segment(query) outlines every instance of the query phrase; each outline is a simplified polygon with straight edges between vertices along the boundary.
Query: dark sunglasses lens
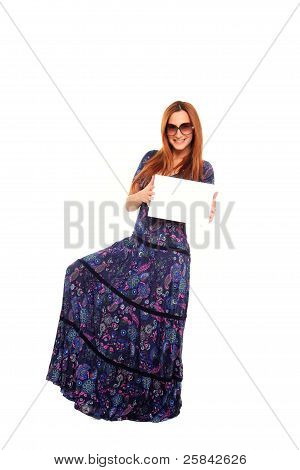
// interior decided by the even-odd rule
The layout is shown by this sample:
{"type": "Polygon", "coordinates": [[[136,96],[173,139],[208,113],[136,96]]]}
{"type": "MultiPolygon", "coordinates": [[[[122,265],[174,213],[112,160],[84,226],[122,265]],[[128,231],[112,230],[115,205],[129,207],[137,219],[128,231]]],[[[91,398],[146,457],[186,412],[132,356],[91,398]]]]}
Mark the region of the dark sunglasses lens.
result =
{"type": "Polygon", "coordinates": [[[177,130],[177,127],[175,125],[171,124],[167,124],[166,129],[167,134],[170,135],[175,135],[177,130]]]}
{"type": "Polygon", "coordinates": [[[193,129],[192,126],[193,125],[189,123],[185,123],[180,126],[180,130],[183,134],[187,135],[192,133],[193,129]]]}

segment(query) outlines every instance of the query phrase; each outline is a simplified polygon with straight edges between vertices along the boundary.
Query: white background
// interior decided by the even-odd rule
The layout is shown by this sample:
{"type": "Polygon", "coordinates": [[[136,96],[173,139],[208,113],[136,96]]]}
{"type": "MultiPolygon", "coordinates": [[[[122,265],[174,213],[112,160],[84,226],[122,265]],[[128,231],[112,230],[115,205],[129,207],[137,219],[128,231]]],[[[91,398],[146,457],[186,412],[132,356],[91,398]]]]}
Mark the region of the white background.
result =
{"type": "Polygon", "coordinates": [[[246,469],[299,468],[300,429],[299,424],[299,243],[300,228],[299,207],[300,144],[299,137],[300,96],[299,38],[300,8],[293,14],[297,1],[167,1],[161,2],[115,1],[5,1],[0,3],[0,47],[1,263],[1,425],[2,457],[6,468],[55,468],[53,456],[119,455],[169,456],[174,466],[182,467],[184,454],[247,454],[246,469]],[[230,201],[235,201],[226,226],[234,247],[221,235],[220,248],[214,235],[215,221],[210,230],[210,244],[202,248],[191,241],[191,290],[183,353],[184,375],[182,394],[183,405],[179,417],[162,423],[115,422],[97,421],[73,409],[73,404],[61,395],[58,387],[45,380],[55,338],[62,299],[64,272],[71,262],[130,234],[137,212],[130,214],[131,222],[123,218],[122,210],[132,177],[144,153],[161,147],[160,124],[166,106],[178,99],[194,104],[203,126],[205,148],[202,156],[214,166],[215,180],[223,189],[219,212],[223,216],[230,201]],[[84,209],[84,242],[67,248],[64,239],[64,201],[78,201],[84,209]],[[112,209],[100,224],[106,235],[100,239],[96,216],[94,243],[88,230],[88,201],[95,201],[95,210],[103,200],[115,201],[120,211],[116,216],[112,209]]]}

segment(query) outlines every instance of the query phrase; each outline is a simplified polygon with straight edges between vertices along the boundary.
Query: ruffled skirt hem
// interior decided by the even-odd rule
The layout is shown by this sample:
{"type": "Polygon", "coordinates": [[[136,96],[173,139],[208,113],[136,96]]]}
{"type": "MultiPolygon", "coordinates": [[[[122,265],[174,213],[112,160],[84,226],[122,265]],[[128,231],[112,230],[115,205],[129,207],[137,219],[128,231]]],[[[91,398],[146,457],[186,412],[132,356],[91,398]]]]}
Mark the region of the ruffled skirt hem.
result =
{"type": "Polygon", "coordinates": [[[142,373],[129,371],[106,361],[95,353],[72,326],[60,319],[51,360],[46,379],[59,387],[63,396],[74,403],[75,409],[91,417],[108,421],[116,421],[127,420],[143,422],[160,422],[171,419],[179,415],[182,404],[181,397],[181,381],[174,380],[164,381],[143,375],[142,373]]]}

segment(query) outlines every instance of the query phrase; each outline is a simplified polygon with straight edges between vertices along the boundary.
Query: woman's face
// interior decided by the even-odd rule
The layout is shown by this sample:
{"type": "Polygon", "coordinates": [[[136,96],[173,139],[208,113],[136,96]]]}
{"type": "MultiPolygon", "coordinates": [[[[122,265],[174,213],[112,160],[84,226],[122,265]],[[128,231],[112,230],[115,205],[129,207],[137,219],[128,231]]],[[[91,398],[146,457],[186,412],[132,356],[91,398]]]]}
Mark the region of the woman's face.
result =
{"type": "MultiPolygon", "coordinates": [[[[188,135],[182,134],[178,128],[175,135],[167,135],[170,145],[175,149],[179,151],[183,150],[189,146],[192,140],[193,136],[193,131],[188,135]]],[[[192,123],[187,112],[183,110],[181,110],[173,113],[168,120],[168,124],[173,124],[179,127],[183,123],[192,123]]]]}

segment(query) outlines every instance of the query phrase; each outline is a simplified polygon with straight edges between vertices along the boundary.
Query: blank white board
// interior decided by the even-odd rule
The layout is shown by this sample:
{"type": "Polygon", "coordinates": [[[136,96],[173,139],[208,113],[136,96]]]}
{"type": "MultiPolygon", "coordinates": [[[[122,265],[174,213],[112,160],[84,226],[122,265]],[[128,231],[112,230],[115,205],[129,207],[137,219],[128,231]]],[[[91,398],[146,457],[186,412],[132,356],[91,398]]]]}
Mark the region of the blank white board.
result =
{"type": "Polygon", "coordinates": [[[208,224],[210,210],[213,200],[213,195],[217,190],[215,184],[206,183],[169,176],[165,176],[156,174],[154,180],[154,195],[149,204],[148,216],[187,223],[196,218],[197,224],[204,225],[208,224]]]}

